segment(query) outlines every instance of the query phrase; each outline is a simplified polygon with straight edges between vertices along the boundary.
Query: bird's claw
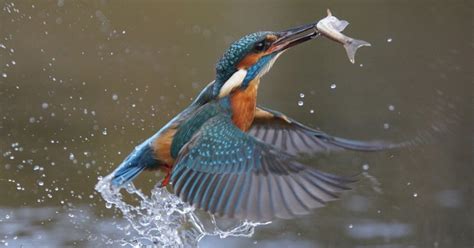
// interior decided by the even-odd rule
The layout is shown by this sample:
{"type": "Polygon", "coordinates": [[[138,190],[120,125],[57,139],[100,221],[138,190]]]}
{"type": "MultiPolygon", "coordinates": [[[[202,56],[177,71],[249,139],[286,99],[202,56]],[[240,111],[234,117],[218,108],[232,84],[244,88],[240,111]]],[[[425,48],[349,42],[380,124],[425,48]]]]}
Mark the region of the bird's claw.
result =
{"type": "Polygon", "coordinates": [[[166,187],[169,183],[171,175],[171,168],[170,166],[166,166],[166,173],[167,173],[165,177],[161,183],[160,188],[166,187]]]}

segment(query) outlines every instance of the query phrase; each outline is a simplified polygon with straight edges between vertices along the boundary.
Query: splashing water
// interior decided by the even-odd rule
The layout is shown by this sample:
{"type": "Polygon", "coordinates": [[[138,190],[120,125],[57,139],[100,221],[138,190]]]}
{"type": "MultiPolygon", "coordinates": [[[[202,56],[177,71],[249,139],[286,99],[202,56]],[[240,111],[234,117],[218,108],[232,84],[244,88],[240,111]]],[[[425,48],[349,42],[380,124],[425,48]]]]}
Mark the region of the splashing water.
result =
{"type": "Polygon", "coordinates": [[[151,245],[161,247],[193,247],[197,246],[200,240],[206,236],[217,236],[221,238],[232,236],[251,237],[254,233],[256,226],[271,224],[271,222],[262,223],[246,221],[240,221],[232,226],[227,228],[223,228],[219,227],[220,220],[211,215],[207,218],[201,215],[191,206],[183,202],[176,196],[157,184],[151,192],[150,196],[145,195],[130,182],[125,188],[127,193],[138,201],[136,204],[128,203],[124,200],[120,190],[111,186],[112,175],[100,179],[95,188],[101,195],[106,202],[106,207],[109,208],[113,206],[122,212],[124,218],[131,224],[124,229],[132,228],[138,234],[128,240],[123,239],[117,242],[124,246],[139,247],[151,245]]]}

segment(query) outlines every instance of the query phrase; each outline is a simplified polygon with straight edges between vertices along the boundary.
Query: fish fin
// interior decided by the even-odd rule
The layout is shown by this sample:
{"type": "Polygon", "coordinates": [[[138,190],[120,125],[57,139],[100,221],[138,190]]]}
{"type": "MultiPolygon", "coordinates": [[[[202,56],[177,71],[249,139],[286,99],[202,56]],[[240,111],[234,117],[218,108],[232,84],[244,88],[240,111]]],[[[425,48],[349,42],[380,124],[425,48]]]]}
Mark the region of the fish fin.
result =
{"type": "Polygon", "coordinates": [[[328,7],[327,12],[327,16],[332,16],[332,13],[330,9],[328,7]]]}
{"type": "Polygon", "coordinates": [[[329,10],[331,9],[327,9],[327,17],[324,19],[327,19],[332,20],[329,23],[332,27],[333,28],[337,30],[338,32],[342,32],[349,24],[349,22],[345,20],[339,20],[337,17],[333,16],[331,11],[329,10]]]}
{"type": "Polygon", "coordinates": [[[355,56],[356,52],[360,47],[365,46],[371,46],[371,44],[365,41],[361,40],[354,39],[350,39],[344,46],[345,49],[348,57],[351,63],[355,64],[355,56]]]}
{"type": "Polygon", "coordinates": [[[349,22],[345,20],[339,20],[336,22],[331,23],[332,27],[338,31],[338,32],[342,32],[349,24],[349,22]]]}

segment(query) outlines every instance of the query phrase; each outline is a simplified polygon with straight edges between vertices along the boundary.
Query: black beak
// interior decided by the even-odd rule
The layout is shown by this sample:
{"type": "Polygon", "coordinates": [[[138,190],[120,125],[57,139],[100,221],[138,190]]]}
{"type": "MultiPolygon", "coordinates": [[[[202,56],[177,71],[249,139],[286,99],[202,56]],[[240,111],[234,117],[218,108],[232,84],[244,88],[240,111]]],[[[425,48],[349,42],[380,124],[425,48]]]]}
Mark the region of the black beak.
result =
{"type": "Polygon", "coordinates": [[[270,50],[272,52],[279,52],[287,49],[294,46],[315,38],[319,35],[319,33],[316,28],[317,21],[314,23],[307,24],[279,32],[278,33],[279,38],[271,45],[270,50]]]}

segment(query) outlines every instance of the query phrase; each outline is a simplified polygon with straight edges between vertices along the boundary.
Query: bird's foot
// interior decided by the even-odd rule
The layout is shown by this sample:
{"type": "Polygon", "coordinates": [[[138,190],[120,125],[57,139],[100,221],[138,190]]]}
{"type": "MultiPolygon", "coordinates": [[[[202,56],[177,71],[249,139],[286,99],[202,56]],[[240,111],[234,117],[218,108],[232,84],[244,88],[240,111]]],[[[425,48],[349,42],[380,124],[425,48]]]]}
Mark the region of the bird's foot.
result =
{"type": "Polygon", "coordinates": [[[171,173],[167,173],[166,177],[165,177],[161,183],[160,188],[166,187],[169,183],[171,175],[171,173]]]}
{"type": "Polygon", "coordinates": [[[169,183],[171,175],[171,166],[166,165],[165,168],[166,173],[167,173],[165,177],[161,183],[160,188],[166,187],[169,183]]]}

